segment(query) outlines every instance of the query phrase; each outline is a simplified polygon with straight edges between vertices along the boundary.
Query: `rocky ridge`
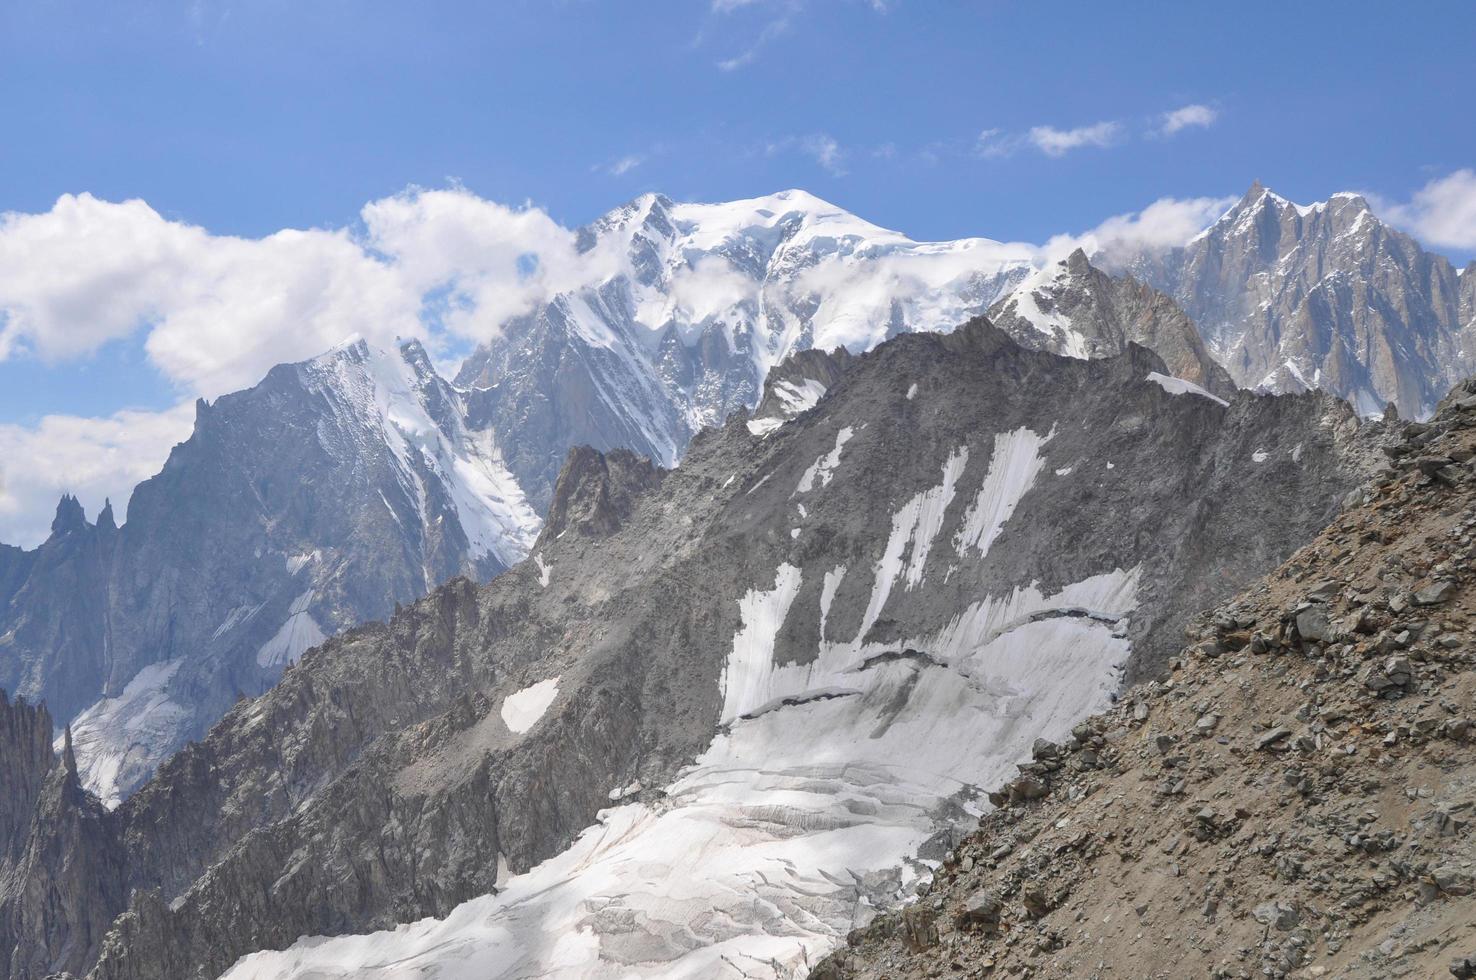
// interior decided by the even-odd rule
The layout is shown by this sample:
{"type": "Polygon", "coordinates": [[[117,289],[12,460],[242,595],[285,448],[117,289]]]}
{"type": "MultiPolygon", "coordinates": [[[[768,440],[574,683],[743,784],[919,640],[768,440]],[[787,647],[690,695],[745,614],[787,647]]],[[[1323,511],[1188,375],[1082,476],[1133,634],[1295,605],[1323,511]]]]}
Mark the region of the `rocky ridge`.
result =
{"type": "Polygon", "coordinates": [[[98,826],[77,851],[109,855],[122,883],[73,881],[47,894],[25,876],[5,880],[0,912],[44,925],[14,979],[63,969],[105,980],[186,977],[389,976],[405,962],[450,971],[454,962],[498,963],[510,975],[613,971],[710,977],[737,962],[770,977],[802,969],[874,908],[907,894],[950,837],[985,806],[982,793],[1036,737],[1060,738],[1077,718],[1103,706],[1123,675],[1158,671],[1191,609],[1225,597],[1322,525],[1364,473],[1381,434],[1328,395],[1236,396],[1229,404],[1162,385],[1163,361],[1135,344],[1115,358],[1082,361],[1024,349],[982,320],[950,334],[905,334],[840,368],[815,406],[761,435],[741,415],[698,438],[682,468],[665,473],[624,454],[575,453],[533,557],[482,587],[458,579],[381,624],[355,628],[308,653],[268,694],[241,703],[98,826]],[[88,922],[117,915],[101,944],[88,922]]]}
{"type": "Polygon", "coordinates": [[[930,887],[916,902],[851,933],[846,947],[817,966],[813,978],[1029,977],[1476,977],[1476,580],[1470,568],[1476,545],[1476,382],[1467,382],[1446,398],[1429,424],[1406,424],[1380,477],[1350,494],[1338,519],[1264,580],[1191,625],[1186,645],[1162,674],[1124,693],[1116,709],[1081,722],[1062,743],[1038,742],[1017,777],[990,794],[997,807],[948,853],[930,887]]]}

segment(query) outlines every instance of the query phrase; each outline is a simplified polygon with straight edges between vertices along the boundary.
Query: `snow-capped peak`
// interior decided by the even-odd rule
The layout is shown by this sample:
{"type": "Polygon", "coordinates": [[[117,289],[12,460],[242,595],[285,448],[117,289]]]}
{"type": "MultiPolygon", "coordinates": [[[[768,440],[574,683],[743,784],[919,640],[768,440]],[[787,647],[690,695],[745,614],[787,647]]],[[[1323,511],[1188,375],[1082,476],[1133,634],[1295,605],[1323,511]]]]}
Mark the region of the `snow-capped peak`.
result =
{"type": "Polygon", "coordinates": [[[299,365],[309,386],[321,390],[360,425],[372,428],[395,461],[400,486],[415,504],[420,526],[428,528],[437,520],[433,500],[449,498],[474,560],[491,558],[504,568],[524,559],[542,523],[507,468],[490,430],[474,431],[469,427],[462,393],[436,373],[422,344],[412,339],[391,352],[358,339],[299,365]]]}
{"type": "Polygon", "coordinates": [[[1257,181],[1244,195],[1212,224],[1190,239],[1191,244],[1217,233],[1242,234],[1248,232],[1255,224],[1259,215],[1269,208],[1279,215],[1293,213],[1304,219],[1327,213],[1340,213],[1346,210],[1372,215],[1367,200],[1356,192],[1342,191],[1331,194],[1327,200],[1304,204],[1294,202],[1266,188],[1257,181]]]}

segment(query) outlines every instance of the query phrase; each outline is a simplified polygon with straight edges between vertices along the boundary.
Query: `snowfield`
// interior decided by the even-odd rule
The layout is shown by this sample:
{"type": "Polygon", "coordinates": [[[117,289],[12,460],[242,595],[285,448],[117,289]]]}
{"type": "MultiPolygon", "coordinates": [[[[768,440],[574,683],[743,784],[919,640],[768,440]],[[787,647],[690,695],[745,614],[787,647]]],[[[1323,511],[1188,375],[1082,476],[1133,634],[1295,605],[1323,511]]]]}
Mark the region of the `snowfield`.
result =
{"type": "MultiPolygon", "coordinates": [[[[955,833],[972,826],[987,804],[981,791],[1006,781],[1037,738],[1062,740],[1079,719],[1108,706],[1130,651],[1123,625],[1136,606],[1139,569],[1116,569],[1046,593],[1032,582],[974,600],[934,632],[887,645],[865,639],[896,585],[929,589],[929,555],[981,562],[1043,464],[1038,450],[1050,437],[1019,429],[996,436],[989,466],[952,554],[941,525],[969,459],[965,446],[947,456],[935,484],[904,503],[894,515],[884,558],[868,570],[871,597],[855,638],[823,641],[807,663],[778,663],[775,639],[796,606],[807,572],[786,562],[738,600],[739,622],[719,680],[720,726],[711,744],[664,792],[606,809],[568,850],[507,881],[502,891],[465,902],[444,919],[428,919],[371,935],[303,939],[288,950],[247,955],[226,976],[231,980],[365,978],[369,980],[612,977],[803,977],[811,964],[882,906],[912,893],[955,833]]],[[[557,677],[508,697],[501,714],[515,732],[533,725],[557,693],[557,677]]],[[[823,624],[849,570],[843,564],[821,573],[818,617],[823,624]]],[[[835,468],[844,439],[816,463],[806,481],[816,493],[835,468]]]]}

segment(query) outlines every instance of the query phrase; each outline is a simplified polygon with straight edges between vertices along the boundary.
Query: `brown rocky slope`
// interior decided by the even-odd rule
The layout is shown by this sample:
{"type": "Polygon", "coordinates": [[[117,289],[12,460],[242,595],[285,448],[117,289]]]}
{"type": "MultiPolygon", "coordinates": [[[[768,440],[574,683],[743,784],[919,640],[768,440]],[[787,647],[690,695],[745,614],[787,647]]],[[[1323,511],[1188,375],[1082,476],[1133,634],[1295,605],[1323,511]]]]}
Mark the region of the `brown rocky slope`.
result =
{"type": "Polygon", "coordinates": [[[1476,381],[1447,397],[1430,425],[1409,424],[1382,477],[1347,500],[1344,511],[1324,532],[1257,585],[1188,628],[1188,644],[1163,675],[1128,691],[1113,711],[1080,724],[1066,746],[1040,742],[1016,779],[990,797],[998,804],[948,856],[927,892],[911,906],[878,917],[814,970],[813,978],[1018,977],[1476,977],[1476,573],[1470,566],[1476,550],[1476,381]]]}

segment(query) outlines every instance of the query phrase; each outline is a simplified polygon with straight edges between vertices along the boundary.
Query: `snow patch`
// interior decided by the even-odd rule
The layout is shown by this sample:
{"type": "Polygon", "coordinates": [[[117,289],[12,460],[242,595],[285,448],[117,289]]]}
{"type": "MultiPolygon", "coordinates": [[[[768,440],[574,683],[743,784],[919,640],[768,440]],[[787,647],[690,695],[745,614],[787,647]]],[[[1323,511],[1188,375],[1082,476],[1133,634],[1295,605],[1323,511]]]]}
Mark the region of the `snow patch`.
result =
{"type": "Polygon", "coordinates": [[[317,561],[320,557],[320,552],[317,548],[312,551],[287,557],[285,561],[286,568],[288,575],[295,575],[310,562],[317,561]]]}
{"type": "Polygon", "coordinates": [[[260,667],[271,668],[293,663],[306,651],[324,641],[328,637],[310,613],[309,609],[315,597],[315,590],[309,589],[297,597],[291,604],[288,617],[274,636],[259,648],[256,659],[260,667]]]}
{"type": "Polygon", "coordinates": [[[233,608],[213,633],[212,640],[216,639],[245,622],[249,621],[266,603],[259,603],[253,606],[241,605],[233,608]]]}
{"type": "Polygon", "coordinates": [[[822,487],[828,485],[840,460],[843,448],[853,435],[853,429],[848,426],[838,431],[834,448],[830,452],[819,457],[803,474],[796,489],[795,494],[807,493],[818,486],[822,487]]]}
{"type": "MultiPolygon", "coordinates": [[[[971,506],[964,517],[962,526],[954,542],[956,551],[962,556],[971,548],[984,558],[1023,497],[1031,488],[1044,460],[1039,451],[1054,433],[1042,436],[1027,428],[1020,428],[996,435],[988,472],[971,506]]],[[[1056,475],[1066,475],[1058,470],[1056,475]]]]}
{"type": "Polygon", "coordinates": [[[826,625],[830,608],[840,585],[846,573],[846,565],[841,564],[825,574],[823,581],[820,602],[819,632],[823,642],[826,634],[826,625]]]}
{"type": "Polygon", "coordinates": [[[884,609],[898,577],[905,572],[906,587],[910,590],[922,582],[926,561],[932,547],[933,538],[939,530],[948,506],[955,493],[955,486],[967,463],[967,447],[958,447],[943,464],[941,483],[914,496],[893,516],[891,529],[881,557],[876,566],[872,591],[855,642],[861,643],[884,609]]]}
{"type": "Polygon", "coordinates": [[[1038,737],[1062,742],[1079,719],[1109,706],[1130,646],[1105,620],[1126,616],[1135,605],[1137,570],[1107,572],[1047,596],[1032,586],[978,602],[939,633],[906,642],[930,658],[874,658],[880,649],[823,642],[814,664],[774,666],[772,642],[798,590],[800,570],[780,565],[773,589],[753,589],[740,603],[742,622],[723,674],[725,731],[667,788],[659,806],[633,802],[604,810],[568,850],[505,882],[505,891],[464,902],[443,919],[427,919],[370,935],[303,939],[286,951],[257,953],[238,961],[225,980],[389,980],[432,975],[441,980],[510,980],[515,977],[796,977],[883,906],[906,899],[928,870],[913,858],[926,840],[974,827],[984,806],[979,789],[1007,781],[1038,737]],[[816,732],[826,732],[825,752],[816,754],[816,732]]]}
{"type": "Polygon", "coordinates": [[[559,675],[528,686],[505,698],[500,711],[501,717],[510,731],[521,735],[531,729],[541,718],[557,696],[559,675]]]}
{"type": "MultiPolygon", "coordinates": [[[[80,781],[111,810],[120,804],[126,787],[132,786],[150,773],[178,742],[182,729],[190,723],[191,711],[171,699],[166,688],[185,660],[180,658],[144,666],[116,697],[100,699],[72,720],[73,743],[80,781]]],[[[62,750],[63,738],[56,739],[56,751],[62,750]]]]}
{"type": "Polygon", "coordinates": [[[754,709],[766,700],[764,695],[772,685],[771,676],[777,668],[773,661],[775,638],[800,587],[801,570],[786,563],[779,566],[773,590],[750,590],[739,602],[741,626],[734,638],[733,650],[720,675],[719,686],[724,700],[718,723],[727,723],[754,709]]]}
{"type": "Polygon", "coordinates": [[[760,419],[749,420],[746,424],[748,431],[753,435],[761,438],[766,436],[778,429],[784,424],[784,419],[775,417],[769,417],[760,419]]]}
{"type": "Polygon", "coordinates": [[[552,566],[546,565],[541,553],[537,553],[532,557],[539,572],[538,580],[541,587],[545,588],[549,585],[551,574],[552,566]]]}
{"type": "Polygon", "coordinates": [[[791,418],[811,409],[815,406],[827,391],[826,386],[814,379],[807,379],[798,385],[787,380],[776,383],[773,390],[783,406],[784,414],[791,418]]]}
{"type": "Polygon", "coordinates": [[[1157,384],[1170,394],[1178,395],[1191,394],[1206,398],[1223,406],[1228,407],[1229,402],[1214,395],[1200,386],[1181,378],[1173,377],[1156,372],[1150,372],[1147,376],[1146,380],[1157,384]]]}

